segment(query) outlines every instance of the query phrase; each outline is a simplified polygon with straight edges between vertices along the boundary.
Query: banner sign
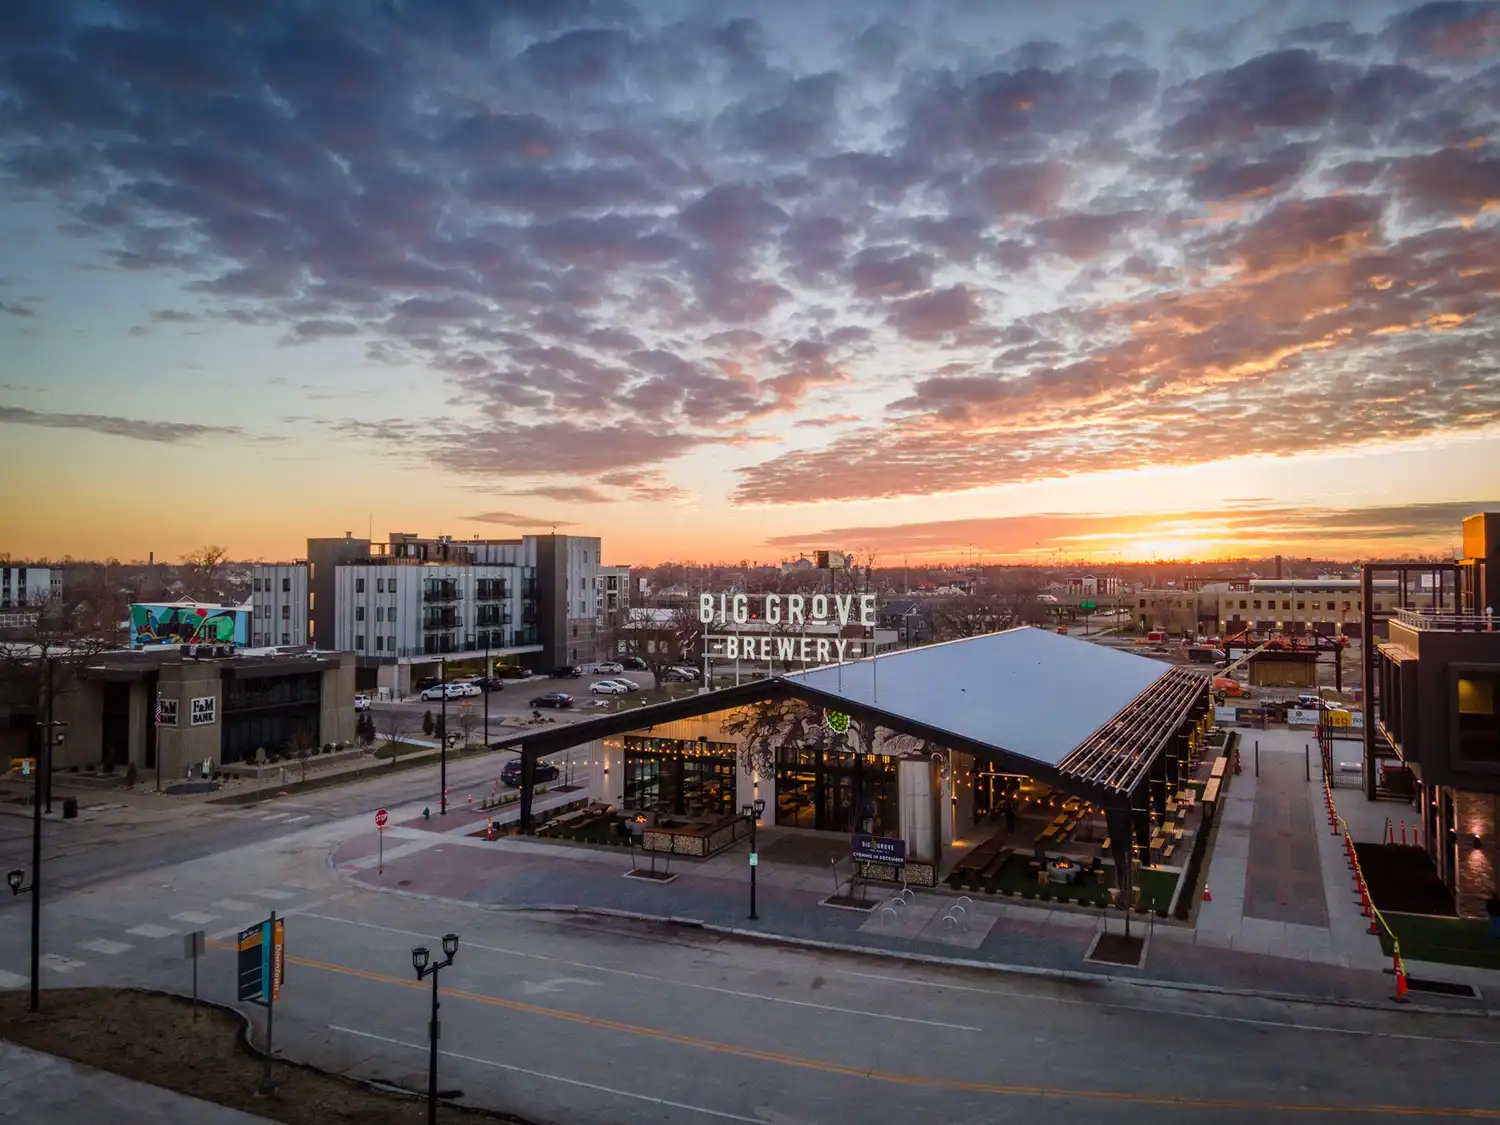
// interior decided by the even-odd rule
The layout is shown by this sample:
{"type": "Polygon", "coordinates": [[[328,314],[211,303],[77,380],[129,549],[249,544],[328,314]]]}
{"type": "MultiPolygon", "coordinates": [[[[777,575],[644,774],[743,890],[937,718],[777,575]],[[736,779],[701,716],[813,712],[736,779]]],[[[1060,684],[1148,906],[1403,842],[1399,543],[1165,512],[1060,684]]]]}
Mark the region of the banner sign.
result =
{"type": "Polygon", "coordinates": [[[1287,724],[1293,726],[1315,726],[1319,724],[1320,712],[1316,710],[1292,709],[1287,711],[1287,724]]]}
{"type": "Polygon", "coordinates": [[[195,697],[190,700],[190,725],[196,727],[216,723],[216,696],[195,697]]]}
{"type": "Polygon", "coordinates": [[[905,840],[897,838],[886,838],[862,834],[857,834],[852,837],[852,858],[857,861],[875,862],[904,866],[906,854],[905,840]]]}
{"type": "Polygon", "coordinates": [[[268,920],[238,933],[237,951],[238,961],[238,999],[243,1002],[253,1002],[263,1004],[277,1000],[284,980],[284,919],[268,920]],[[266,982],[270,982],[268,998],[266,982]]]}

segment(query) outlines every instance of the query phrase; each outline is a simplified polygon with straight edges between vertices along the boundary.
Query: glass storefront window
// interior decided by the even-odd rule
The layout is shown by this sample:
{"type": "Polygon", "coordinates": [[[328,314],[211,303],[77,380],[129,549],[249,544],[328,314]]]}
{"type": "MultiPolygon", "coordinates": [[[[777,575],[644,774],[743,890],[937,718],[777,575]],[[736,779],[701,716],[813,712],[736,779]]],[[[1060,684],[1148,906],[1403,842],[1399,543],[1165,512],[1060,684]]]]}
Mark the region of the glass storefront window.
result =
{"type": "Polygon", "coordinates": [[[776,780],[777,825],[832,831],[892,836],[899,835],[899,790],[897,760],[886,756],[843,753],[800,747],[783,747],[778,750],[776,780]]]}
{"type": "Polygon", "coordinates": [[[738,766],[735,745],[731,743],[626,736],[625,741],[625,773],[624,808],[695,818],[715,818],[734,814],[738,766]]]}

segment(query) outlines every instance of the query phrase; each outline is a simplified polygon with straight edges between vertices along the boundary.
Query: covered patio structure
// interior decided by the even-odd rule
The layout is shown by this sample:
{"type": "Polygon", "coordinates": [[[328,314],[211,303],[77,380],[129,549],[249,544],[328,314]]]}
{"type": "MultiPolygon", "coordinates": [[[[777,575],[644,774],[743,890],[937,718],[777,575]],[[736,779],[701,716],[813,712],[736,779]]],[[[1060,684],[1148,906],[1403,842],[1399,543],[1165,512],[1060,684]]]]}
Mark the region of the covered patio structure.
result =
{"type": "MultiPolygon", "coordinates": [[[[1132,857],[1153,863],[1151,821],[1166,814],[1168,800],[1186,780],[1192,736],[1212,702],[1207,674],[1035,628],[1021,628],[753,681],[657,704],[518,733],[491,745],[521,752],[521,828],[531,831],[531,794],[537,760],[543,755],[664,724],[758,704],[793,699],[974,760],[994,770],[1028,777],[1103,810],[1118,879],[1127,894],[1132,857]]],[[[942,800],[956,805],[950,768],[942,800]]]]}

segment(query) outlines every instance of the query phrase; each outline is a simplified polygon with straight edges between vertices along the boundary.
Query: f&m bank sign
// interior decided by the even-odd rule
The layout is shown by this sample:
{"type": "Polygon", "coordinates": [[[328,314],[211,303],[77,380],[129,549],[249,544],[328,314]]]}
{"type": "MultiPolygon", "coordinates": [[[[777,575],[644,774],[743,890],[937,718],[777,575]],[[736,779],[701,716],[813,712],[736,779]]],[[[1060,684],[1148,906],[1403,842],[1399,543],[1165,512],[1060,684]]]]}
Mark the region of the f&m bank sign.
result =
{"type": "Polygon", "coordinates": [[[751,595],[706,593],[699,596],[699,622],[706,627],[705,652],[708,657],[808,664],[829,664],[873,654],[873,647],[864,638],[841,635],[851,626],[873,630],[876,624],[876,596],[872,594],[842,595],[751,595]]]}

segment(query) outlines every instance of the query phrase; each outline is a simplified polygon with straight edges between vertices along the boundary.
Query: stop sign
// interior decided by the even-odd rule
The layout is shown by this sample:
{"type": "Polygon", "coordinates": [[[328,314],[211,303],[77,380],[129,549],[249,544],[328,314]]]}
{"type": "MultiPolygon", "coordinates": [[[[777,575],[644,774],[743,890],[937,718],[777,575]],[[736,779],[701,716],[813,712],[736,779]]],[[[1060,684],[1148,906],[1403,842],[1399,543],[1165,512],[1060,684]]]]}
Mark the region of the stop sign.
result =
{"type": "Polygon", "coordinates": [[[383,808],[378,810],[375,815],[375,823],[378,830],[383,830],[388,821],[388,811],[383,808]]]}

